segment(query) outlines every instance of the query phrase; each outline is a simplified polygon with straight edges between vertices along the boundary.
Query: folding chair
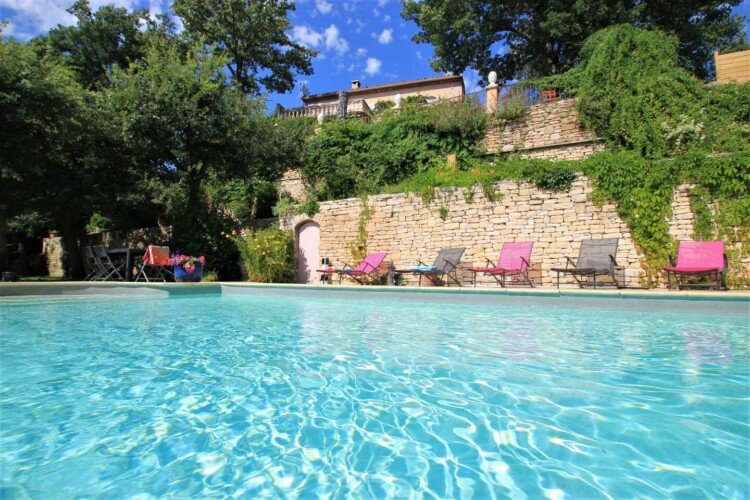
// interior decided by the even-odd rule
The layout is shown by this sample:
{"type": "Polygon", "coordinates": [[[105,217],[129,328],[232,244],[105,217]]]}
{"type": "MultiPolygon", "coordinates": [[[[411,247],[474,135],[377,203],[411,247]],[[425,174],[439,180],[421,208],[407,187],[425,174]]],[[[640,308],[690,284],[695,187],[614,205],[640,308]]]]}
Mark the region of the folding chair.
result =
{"type": "Polygon", "coordinates": [[[167,267],[167,263],[170,255],[169,247],[165,246],[161,246],[149,245],[144,253],[142,262],[137,271],[136,277],[134,281],[138,281],[142,276],[147,283],[152,280],[166,282],[168,277],[174,277],[167,267]],[[149,272],[152,274],[149,278],[149,272]]]}
{"type": "Polygon", "coordinates": [[[124,263],[120,263],[116,265],[112,262],[106,249],[103,245],[93,246],[95,256],[101,267],[102,272],[98,279],[105,281],[116,278],[121,281],[126,281],[121,273],[124,267],[124,263]]]}

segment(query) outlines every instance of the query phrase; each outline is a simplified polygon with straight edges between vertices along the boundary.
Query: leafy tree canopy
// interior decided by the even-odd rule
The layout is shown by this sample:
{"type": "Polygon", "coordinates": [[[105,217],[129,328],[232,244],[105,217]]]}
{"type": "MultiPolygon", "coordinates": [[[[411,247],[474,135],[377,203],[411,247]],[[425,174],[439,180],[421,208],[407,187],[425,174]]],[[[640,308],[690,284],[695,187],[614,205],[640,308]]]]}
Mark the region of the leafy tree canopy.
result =
{"type": "Polygon", "coordinates": [[[681,65],[699,77],[707,77],[712,73],[712,51],[741,48],[744,44],[744,19],[730,12],[741,0],[686,0],[678,2],[665,2],[654,0],[578,0],[574,2],[559,0],[543,1],[511,0],[403,0],[402,16],[417,23],[421,30],[414,38],[416,42],[432,44],[435,50],[432,65],[435,70],[459,73],[471,67],[483,75],[496,70],[501,80],[544,76],[564,72],[575,64],[584,41],[595,32],[610,25],[624,23],[663,30],[675,36],[678,42],[681,65]],[[507,46],[507,51],[498,51],[501,45],[507,46]]]}
{"type": "Polygon", "coordinates": [[[311,75],[312,71],[311,58],[317,53],[291,40],[286,32],[292,27],[287,17],[287,12],[294,9],[294,3],[286,0],[175,0],[173,6],[175,13],[183,19],[188,35],[214,45],[218,54],[226,56],[228,69],[239,88],[247,94],[260,94],[262,87],[271,92],[287,92],[293,89],[296,74],[311,75]]]}
{"type": "Polygon", "coordinates": [[[93,12],[87,0],[77,0],[67,11],[77,17],[77,24],[70,26],[59,26],[51,30],[47,36],[38,40],[39,45],[53,54],[61,56],[67,65],[74,70],[79,82],[89,89],[109,85],[108,73],[114,65],[126,68],[133,62],[143,57],[149,34],[170,31],[172,25],[166,15],[159,15],[155,21],[150,18],[147,9],[131,11],[111,5],[105,5],[93,12]],[[147,30],[141,29],[145,25],[147,30]]]}

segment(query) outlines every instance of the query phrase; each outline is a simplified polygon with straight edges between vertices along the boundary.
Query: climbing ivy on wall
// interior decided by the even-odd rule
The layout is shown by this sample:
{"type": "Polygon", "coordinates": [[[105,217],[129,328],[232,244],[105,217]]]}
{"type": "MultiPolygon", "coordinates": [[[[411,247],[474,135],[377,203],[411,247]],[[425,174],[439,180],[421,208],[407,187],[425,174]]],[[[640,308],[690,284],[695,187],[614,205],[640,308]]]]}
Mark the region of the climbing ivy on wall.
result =
{"type": "Polygon", "coordinates": [[[677,39],[659,30],[647,30],[628,25],[617,25],[599,31],[586,40],[580,54],[580,60],[576,67],[562,75],[525,82],[524,85],[544,88],[559,88],[578,97],[579,117],[585,126],[604,138],[612,149],[625,149],[649,158],[671,157],[692,150],[715,152],[737,150],[750,142],[750,84],[708,86],[678,66],[677,39]]]}
{"type": "Polygon", "coordinates": [[[363,260],[367,253],[367,241],[368,235],[366,226],[372,215],[372,210],[368,203],[367,195],[361,198],[361,208],[358,221],[357,234],[354,240],[349,243],[349,248],[352,258],[355,263],[358,263],[363,260]]]}
{"type": "Polygon", "coordinates": [[[594,201],[615,201],[618,212],[630,229],[634,240],[645,257],[643,265],[645,271],[644,286],[656,286],[662,277],[661,269],[675,253],[676,243],[669,233],[668,218],[671,214],[672,193],[679,184],[687,183],[696,185],[691,194],[691,207],[695,217],[695,240],[711,240],[717,237],[728,243],[729,273],[730,286],[750,286],[750,278],[743,266],[742,259],[750,254],[750,150],[723,155],[710,157],[700,153],[690,153],[672,159],[658,160],[647,159],[633,152],[603,153],[593,156],[581,163],[581,169],[595,181],[594,201]]]}

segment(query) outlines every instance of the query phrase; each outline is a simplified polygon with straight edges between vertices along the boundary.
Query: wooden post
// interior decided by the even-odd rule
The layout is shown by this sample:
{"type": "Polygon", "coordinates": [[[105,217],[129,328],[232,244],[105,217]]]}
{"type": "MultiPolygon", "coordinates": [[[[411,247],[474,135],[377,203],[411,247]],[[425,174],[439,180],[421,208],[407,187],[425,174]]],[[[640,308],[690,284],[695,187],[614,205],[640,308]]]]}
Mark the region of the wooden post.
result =
{"type": "Polygon", "coordinates": [[[715,78],[716,82],[720,82],[719,73],[719,51],[714,51],[715,74],[715,78]]]}

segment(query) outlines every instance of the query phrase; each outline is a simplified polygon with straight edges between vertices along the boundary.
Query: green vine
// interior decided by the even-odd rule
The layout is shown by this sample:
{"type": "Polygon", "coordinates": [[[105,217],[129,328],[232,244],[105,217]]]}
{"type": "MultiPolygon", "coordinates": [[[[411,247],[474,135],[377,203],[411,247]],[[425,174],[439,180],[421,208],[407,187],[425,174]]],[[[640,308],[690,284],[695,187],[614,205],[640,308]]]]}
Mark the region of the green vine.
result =
{"type": "Polygon", "coordinates": [[[361,198],[362,207],[359,215],[357,233],[356,237],[353,241],[349,243],[349,249],[354,262],[360,262],[366,256],[367,250],[367,241],[368,235],[366,226],[372,215],[372,210],[368,203],[368,198],[364,194],[361,198]]]}

